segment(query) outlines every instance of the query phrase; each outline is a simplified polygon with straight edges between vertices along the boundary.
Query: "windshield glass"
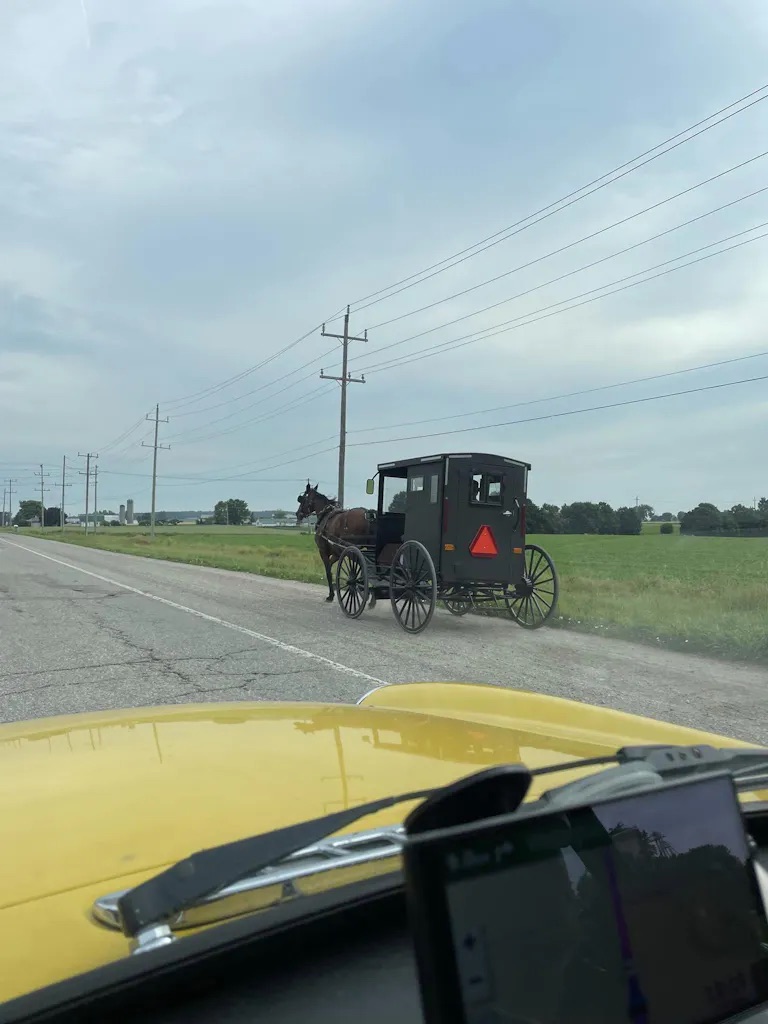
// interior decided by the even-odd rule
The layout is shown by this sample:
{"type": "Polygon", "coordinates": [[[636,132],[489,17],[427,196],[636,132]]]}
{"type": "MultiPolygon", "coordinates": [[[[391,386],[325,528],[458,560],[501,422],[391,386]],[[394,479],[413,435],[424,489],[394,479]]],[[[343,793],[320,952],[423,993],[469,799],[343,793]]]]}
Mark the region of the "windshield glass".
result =
{"type": "MultiPolygon", "coordinates": [[[[628,744],[768,744],[768,481],[762,468],[768,364],[762,281],[767,257],[765,13],[760,4],[730,5],[726,33],[719,11],[698,5],[692,19],[665,5],[449,3],[241,0],[7,0],[0,13],[0,323],[0,847],[0,1003],[131,955],[115,899],[192,854],[404,792],[425,792],[491,766],[520,762],[530,768],[610,755],[628,744]]],[[[346,827],[395,857],[407,804],[386,808],[346,827]]],[[[284,899],[272,875],[260,895],[206,908],[204,925],[284,899]]],[[[318,872],[320,889],[383,870],[375,856],[318,872]]],[[[576,777],[535,778],[529,797],[576,777]]]]}

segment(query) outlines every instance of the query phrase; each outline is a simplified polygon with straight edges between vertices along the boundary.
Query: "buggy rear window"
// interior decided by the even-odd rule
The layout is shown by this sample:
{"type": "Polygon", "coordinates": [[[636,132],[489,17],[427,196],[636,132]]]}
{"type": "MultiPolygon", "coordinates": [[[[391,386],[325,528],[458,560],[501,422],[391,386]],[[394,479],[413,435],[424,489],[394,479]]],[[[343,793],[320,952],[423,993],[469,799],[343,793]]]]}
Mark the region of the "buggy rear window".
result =
{"type": "Polygon", "coordinates": [[[501,474],[489,473],[477,473],[472,476],[470,482],[470,494],[469,499],[471,504],[502,504],[502,498],[503,478],[501,474]]]}

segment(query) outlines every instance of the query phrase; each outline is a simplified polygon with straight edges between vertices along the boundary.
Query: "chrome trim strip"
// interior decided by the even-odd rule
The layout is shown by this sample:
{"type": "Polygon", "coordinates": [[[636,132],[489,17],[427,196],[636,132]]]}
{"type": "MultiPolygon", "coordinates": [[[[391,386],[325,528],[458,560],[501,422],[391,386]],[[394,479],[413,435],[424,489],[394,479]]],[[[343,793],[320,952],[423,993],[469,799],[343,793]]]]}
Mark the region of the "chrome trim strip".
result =
{"type": "Polygon", "coordinates": [[[391,685],[393,685],[389,683],[383,683],[376,686],[369,690],[356,700],[355,704],[360,705],[370,696],[376,692],[391,685]]]}
{"type": "MultiPolygon", "coordinates": [[[[281,891],[268,903],[273,904],[301,896],[303,891],[295,884],[298,880],[338,869],[351,868],[400,855],[405,839],[403,826],[388,826],[356,833],[347,834],[309,846],[291,855],[283,861],[211,894],[194,907],[180,913],[177,918],[167,923],[171,930],[180,930],[218,922],[260,908],[248,907],[243,898],[248,894],[278,885],[281,891]]],[[[117,900],[129,890],[120,890],[95,899],[91,911],[96,922],[114,930],[122,930],[117,900]]],[[[165,942],[169,941],[164,933],[165,942]]]]}

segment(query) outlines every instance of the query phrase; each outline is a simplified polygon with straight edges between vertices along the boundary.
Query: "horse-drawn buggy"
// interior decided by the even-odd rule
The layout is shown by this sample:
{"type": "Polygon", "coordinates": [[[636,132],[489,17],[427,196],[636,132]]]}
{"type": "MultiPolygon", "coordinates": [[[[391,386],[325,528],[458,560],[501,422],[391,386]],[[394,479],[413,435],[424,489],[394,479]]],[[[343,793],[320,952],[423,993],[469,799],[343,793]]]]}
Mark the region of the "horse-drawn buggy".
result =
{"type": "Polygon", "coordinates": [[[315,540],[326,570],[330,602],[336,597],[344,614],[355,619],[380,599],[389,598],[397,622],[409,633],[420,633],[429,623],[439,600],[453,615],[463,615],[473,609],[508,615],[525,628],[538,628],[548,620],[556,608],[559,587],[557,574],[551,558],[540,546],[526,543],[525,512],[529,464],[501,456],[471,453],[438,455],[380,464],[375,478],[368,481],[367,493],[374,494],[378,477],[378,509],[344,509],[309,484],[299,498],[298,522],[316,514],[315,540]],[[331,573],[335,563],[335,588],[331,573]]]}

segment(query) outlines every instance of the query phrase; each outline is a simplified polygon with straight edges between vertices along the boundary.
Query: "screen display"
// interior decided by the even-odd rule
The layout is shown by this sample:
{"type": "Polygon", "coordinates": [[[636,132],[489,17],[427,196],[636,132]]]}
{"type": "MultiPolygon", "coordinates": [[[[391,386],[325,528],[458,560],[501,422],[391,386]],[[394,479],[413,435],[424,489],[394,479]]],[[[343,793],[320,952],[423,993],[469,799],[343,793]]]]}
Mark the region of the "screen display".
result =
{"type": "Polygon", "coordinates": [[[765,913],[749,860],[746,835],[733,785],[727,777],[691,782],[570,811],[495,826],[449,840],[439,847],[437,866],[466,1024],[709,1024],[768,1000],[768,937],[765,913]]]}

